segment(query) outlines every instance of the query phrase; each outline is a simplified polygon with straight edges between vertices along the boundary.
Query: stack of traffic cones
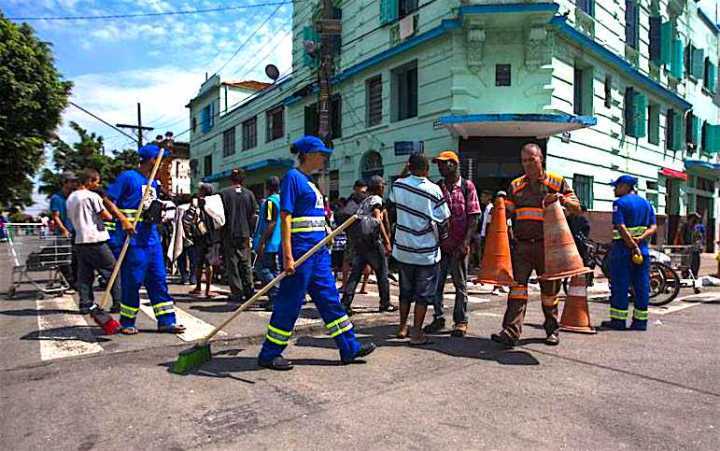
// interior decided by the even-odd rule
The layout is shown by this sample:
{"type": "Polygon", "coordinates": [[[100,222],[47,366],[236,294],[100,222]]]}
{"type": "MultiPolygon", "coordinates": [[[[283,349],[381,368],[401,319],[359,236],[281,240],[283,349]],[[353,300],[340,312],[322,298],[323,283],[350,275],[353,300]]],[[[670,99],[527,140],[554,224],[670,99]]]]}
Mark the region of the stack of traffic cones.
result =
{"type": "Polygon", "coordinates": [[[585,267],[576,245],[560,203],[556,201],[544,207],[544,220],[543,229],[544,233],[545,269],[544,274],[538,278],[543,281],[550,280],[559,280],[591,272],[589,268],[585,267]]]}
{"type": "Polygon", "coordinates": [[[590,326],[590,320],[587,297],[587,283],[585,275],[573,276],[568,287],[567,298],[565,302],[560,322],[560,328],[564,331],[593,334],[597,331],[590,326]]]}
{"type": "Polygon", "coordinates": [[[503,197],[498,197],[495,202],[492,214],[491,222],[487,231],[481,269],[473,283],[491,284],[498,286],[510,286],[513,282],[513,273],[512,268],[505,201],[503,197]]]}

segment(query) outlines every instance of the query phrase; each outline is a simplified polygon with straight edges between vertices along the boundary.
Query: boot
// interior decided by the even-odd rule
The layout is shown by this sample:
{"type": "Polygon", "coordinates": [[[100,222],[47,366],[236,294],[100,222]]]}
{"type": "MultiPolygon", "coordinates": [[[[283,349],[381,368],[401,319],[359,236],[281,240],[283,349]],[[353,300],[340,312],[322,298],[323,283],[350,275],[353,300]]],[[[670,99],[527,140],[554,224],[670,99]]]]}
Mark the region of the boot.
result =
{"type": "Polygon", "coordinates": [[[436,333],[442,331],[445,327],[445,319],[442,317],[438,318],[436,318],[428,325],[423,328],[424,333],[436,333]]]}

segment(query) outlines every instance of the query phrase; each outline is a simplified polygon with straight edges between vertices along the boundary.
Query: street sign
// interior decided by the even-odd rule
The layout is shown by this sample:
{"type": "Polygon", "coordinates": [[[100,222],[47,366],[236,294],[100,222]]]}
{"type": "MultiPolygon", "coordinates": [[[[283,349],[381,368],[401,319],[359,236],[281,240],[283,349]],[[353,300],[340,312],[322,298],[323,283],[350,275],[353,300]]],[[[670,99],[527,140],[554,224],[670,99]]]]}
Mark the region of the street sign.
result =
{"type": "Polygon", "coordinates": [[[396,156],[410,155],[420,153],[424,153],[424,141],[398,141],[394,143],[394,152],[396,156]]]}

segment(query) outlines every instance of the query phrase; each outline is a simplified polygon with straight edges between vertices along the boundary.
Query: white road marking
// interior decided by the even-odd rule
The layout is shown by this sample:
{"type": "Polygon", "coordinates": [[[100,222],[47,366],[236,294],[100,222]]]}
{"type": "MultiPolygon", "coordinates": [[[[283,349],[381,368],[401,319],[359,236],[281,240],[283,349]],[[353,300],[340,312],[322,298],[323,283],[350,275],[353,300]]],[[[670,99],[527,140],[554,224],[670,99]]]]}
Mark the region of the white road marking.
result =
{"type": "Polygon", "coordinates": [[[96,338],[89,327],[88,323],[82,315],[71,313],[63,314],[51,311],[59,310],[77,311],[78,307],[71,296],[67,295],[51,299],[36,301],[38,328],[38,339],[40,343],[41,360],[43,361],[102,352],[103,348],[96,342],[96,338]],[[45,309],[51,312],[46,314],[42,313],[45,309]]]}
{"type": "Polygon", "coordinates": [[[476,316],[483,316],[499,318],[503,317],[503,315],[501,314],[489,312],[473,312],[472,314],[476,316]]]}
{"type": "Polygon", "coordinates": [[[649,312],[660,315],[672,313],[702,304],[705,301],[711,301],[719,299],[717,295],[709,294],[704,295],[693,295],[681,297],[675,300],[671,303],[667,305],[658,307],[649,307],[649,312]],[[692,300],[692,302],[685,302],[688,300],[692,300]]]}
{"type": "MultiPolygon", "coordinates": [[[[183,325],[186,329],[184,333],[175,335],[185,342],[198,340],[208,335],[214,328],[214,326],[202,320],[179,308],[175,304],[175,311],[177,323],[183,325]]],[[[154,312],[152,306],[141,301],[140,307],[141,311],[151,319],[155,320],[154,312]]],[[[226,332],[221,331],[217,335],[226,335],[226,332]]]]}

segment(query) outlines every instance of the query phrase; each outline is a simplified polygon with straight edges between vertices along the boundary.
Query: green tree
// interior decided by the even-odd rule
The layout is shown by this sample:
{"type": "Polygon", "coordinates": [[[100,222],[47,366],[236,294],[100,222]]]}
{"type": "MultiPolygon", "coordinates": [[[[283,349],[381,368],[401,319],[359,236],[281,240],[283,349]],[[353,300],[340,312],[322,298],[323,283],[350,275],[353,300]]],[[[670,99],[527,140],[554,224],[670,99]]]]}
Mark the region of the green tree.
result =
{"type": "Polygon", "coordinates": [[[39,40],[30,26],[26,24],[18,25],[6,19],[0,11],[0,181],[0,206],[7,206],[15,204],[28,205],[32,203],[32,179],[43,163],[44,146],[55,138],[54,132],[61,122],[61,113],[67,105],[72,83],[64,80],[55,67],[50,44],[39,40]]]}
{"type": "Polygon", "coordinates": [[[118,174],[124,170],[137,166],[139,159],[136,151],[130,149],[110,152],[111,156],[104,153],[104,138],[94,133],[90,133],[75,122],[70,122],[70,126],[77,134],[79,138],[72,146],[61,140],[57,140],[52,143],[53,152],[52,169],[46,167],[41,173],[39,192],[49,196],[61,189],[61,174],[65,171],[72,171],[79,174],[83,169],[90,168],[96,169],[100,173],[102,181],[106,184],[116,178],[118,174]]]}

